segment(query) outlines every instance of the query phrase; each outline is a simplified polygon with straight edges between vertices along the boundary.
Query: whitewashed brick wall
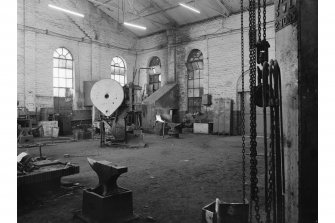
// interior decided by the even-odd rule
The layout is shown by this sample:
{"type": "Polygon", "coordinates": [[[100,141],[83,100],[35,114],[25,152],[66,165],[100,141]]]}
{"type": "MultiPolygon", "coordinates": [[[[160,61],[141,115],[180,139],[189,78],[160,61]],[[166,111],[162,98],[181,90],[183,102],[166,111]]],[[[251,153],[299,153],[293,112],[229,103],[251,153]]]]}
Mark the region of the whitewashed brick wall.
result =
{"type": "Polygon", "coordinates": [[[91,4],[86,1],[52,1],[55,5],[59,5],[85,14],[85,18],[70,17],[74,20],[72,21],[64,14],[58,11],[50,9],[48,6],[49,1],[43,0],[18,0],[18,57],[17,86],[18,90],[17,97],[20,105],[25,106],[32,110],[43,107],[53,107],[52,72],[53,65],[52,62],[53,51],[60,47],[66,47],[71,53],[74,60],[74,84],[75,88],[74,109],[83,109],[83,81],[94,80],[98,80],[104,78],[110,78],[110,63],[113,57],[119,56],[125,59],[128,68],[127,75],[127,79],[131,79],[133,67],[135,66],[136,55],[135,51],[136,41],[135,35],[126,30],[117,29],[117,22],[113,20],[91,4]]]}
{"type": "MultiPolygon", "coordinates": [[[[179,108],[182,113],[187,111],[187,75],[185,63],[189,54],[192,49],[198,49],[202,51],[204,59],[204,78],[203,82],[204,92],[212,95],[213,105],[207,108],[207,111],[216,113],[214,104],[225,99],[231,99],[233,103],[233,110],[239,109],[236,105],[238,80],[241,74],[241,52],[240,14],[236,14],[226,18],[219,18],[215,20],[200,23],[181,27],[177,29],[176,60],[177,83],[179,84],[180,94],[179,100],[180,104],[179,108]]],[[[155,47],[167,45],[166,33],[159,33],[159,34],[142,38],[137,41],[137,49],[149,48],[154,49],[155,47]]],[[[267,39],[271,46],[269,53],[269,58],[274,58],[275,53],[274,34],[274,6],[267,7],[267,39]]],[[[147,63],[152,55],[161,55],[163,60],[168,60],[165,56],[167,51],[167,47],[162,49],[138,54],[137,59],[137,66],[147,63]]],[[[248,25],[248,12],[244,12],[244,56],[245,70],[248,70],[249,66],[248,25]]],[[[249,83],[246,83],[244,88],[249,89],[249,83]]],[[[143,78],[142,83],[146,83],[148,80],[143,78]]],[[[172,75],[164,73],[165,76],[172,75]]],[[[165,70],[164,63],[162,69],[165,70]]]]}
{"type": "MultiPolygon", "coordinates": [[[[52,52],[59,47],[65,47],[72,53],[74,60],[74,82],[75,90],[74,109],[83,109],[83,81],[92,80],[97,80],[110,77],[110,62],[114,56],[121,56],[127,63],[127,80],[131,82],[134,68],[148,67],[150,59],[155,56],[160,57],[162,68],[162,85],[166,84],[168,80],[175,76],[172,69],[168,72],[168,64],[173,57],[168,58],[168,43],[167,32],[162,32],[138,39],[130,32],[118,26],[117,22],[113,20],[88,2],[72,0],[66,1],[52,1],[59,5],[76,10],[85,14],[86,18],[75,18],[71,20],[64,14],[47,7],[48,1],[44,0],[18,0],[18,65],[17,82],[18,90],[17,97],[20,104],[26,106],[32,110],[36,108],[53,106],[52,91],[52,52]]],[[[176,78],[180,91],[180,112],[187,112],[187,80],[185,63],[189,54],[192,49],[198,49],[202,51],[204,59],[204,77],[203,81],[204,93],[212,94],[214,103],[223,99],[230,99],[236,102],[238,80],[241,74],[240,47],[240,13],[226,18],[218,18],[210,21],[179,27],[176,31],[176,78]]],[[[275,47],[274,40],[274,9],[271,5],[267,10],[267,38],[270,43],[270,58],[274,58],[275,47]]],[[[245,70],[248,70],[249,55],[248,50],[248,15],[247,11],[244,15],[245,33],[245,70]]],[[[148,83],[148,75],[146,70],[141,70],[138,84],[138,72],[134,82],[143,87],[148,83]]],[[[212,105],[206,109],[213,113],[217,106],[212,105]]],[[[238,110],[236,103],[233,109],[238,110]]]]}

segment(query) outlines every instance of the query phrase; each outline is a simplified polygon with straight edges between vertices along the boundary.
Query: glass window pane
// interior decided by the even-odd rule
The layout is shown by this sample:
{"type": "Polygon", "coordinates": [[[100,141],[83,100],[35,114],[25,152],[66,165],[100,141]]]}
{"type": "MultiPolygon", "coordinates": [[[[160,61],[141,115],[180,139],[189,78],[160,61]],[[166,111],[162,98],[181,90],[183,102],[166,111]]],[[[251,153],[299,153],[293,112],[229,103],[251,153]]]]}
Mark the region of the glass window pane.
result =
{"type": "Polygon", "coordinates": [[[189,71],[188,74],[188,79],[190,80],[194,79],[194,72],[193,71],[189,71]]]}
{"type": "Polygon", "coordinates": [[[65,79],[61,78],[59,78],[59,87],[66,87],[66,83],[65,79]]]}
{"type": "Polygon", "coordinates": [[[56,50],[55,52],[54,50],[53,57],[59,57],[59,55],[56,50]]]}
{"type": "Polygon", "coordinates": [[[188,71],[192,71],[193,69],[192,65],[189,61],[187,64],[186,62],[186,66],[188,71]]]}
{"type": "Polygon", "coordinates": [[[72,95],[72,89],[68,88],[65,88],[65,97],[71,97],[72,95]]]}
{"type": "Polygon", "coordinates": [[[193,97],[193,93],[194,93],[193,89],[188,89],[188,97],[193,97]]]}
{"type": "Polygon", "coordinates": [[[59,71],[58,75],[59,73],[59,77],[64,78],[65,78],[66,72],[66,70],[64,69],[60,69],[57,71],[59,71]]]}
{"type": "Polygon", "coordinates": [[[193,91],[194,95],[193,93],[194,97],[199,97],[200,96],[200,92],[199,89],[194,89],[193,91]]]}
{"type": "Polygon", "coordinates": [[[200,79],[198,79],[194,81],[194,88],[199,88],[200,86],[200,79]]]}
{"type": "Polygon", "coordinates": [[[65,88],[59,88],[59,97],[65,97],[65,88]]]}
{"type": "Polygon", "coordinates": [[[59,87],[59,83],[58,78],[53,78],[53,87],[59,87]]]}
{"type": "Polygon", "coordinates": [[[69,52],[66,56],[66,59],[71,60],[72,60],[72,57],[70,53],[69,52]]]}
{"type": "Polygon", "coordinates": [[[193,79],[192,81],[188,81],[188,88],[194,88],[194,84],[193,79]]]}
{"type": "Polygon", "coordinates": [[[58,77],[58,68],[53,68],[53,77],[58,77]]]}
{"type": "Polygon", "coordinates": [[[58,59],[53,59],[53,67],[58,67],[59,63],[58,65],[59,61],[58,59]]]}
{"type": "Polygon", "coordinates": [[[72,70],[70,69],[66,69],[65,73],[66,71],[65,77],[68,78],[72,78],[72,70]]]}
{"type": "Polygon", "coordinates": [[[58,88],[53,88],[53,96],[58,97],[58,88]]]}
{"type": "Polygon", "coordinates": [[[68,88],[72,88],[72,79],[66,79],[66,87],[68,88]]]}
{"type": "Polygon", "coordinates": [[[200,70],[195,70],[194,73],[194,79],[199,79],[200,77],[200,70]]]}
{"type": "Polygon", "coordinates": [[[59,48],[56,50],[59,55],[62,55],[62,48],[59,48]]]}
{"type": "Polygon", "coordinates": [[[161,72],[161,67],[159,66],[155,66],[154,69],[154,73],[156,74],[160,74],[161,72]]]}
{"type": "Polygon", "coordinates": [[[114,73],[117,74],[121,73],[120,72],[120,68],[119,67],[115,67],[114,73]]]}
{"type": "Polygon", "coordinates": [[[204,70],[199,70],[199,78],[204,78],[204,70]]]}
{"type": "Polygon", "coordinates": [[[64,48],[62,48],[63,52],[63,56],[64,55],[68,54],[68,50],[64,48]]]}
{"type": "Polygon", "coordinates": [[[111,79],[115,80],[115,75],[112,74],[111,77],[111,79]]]}
{"type": "Polygon", "coordinates": [[[153,75],[156,74],[156,71],[154,67],[150,67],[152,68],[148,70],[149,75],[153,75]]]}
{"type": "Polygon", "coordinates": [[[161,75],[159,75],[159,82],[161,82],[161,75]]]}
{"type": "Polygon", "coordinates": [[[193,62],[192,65],[193,70],[198,70],[199,68],[198,62],[193,62]]]}
{"type": "MultiPolygon", "coordinates": [[[[198,88],[200,89],[199,93],[200,91],[200,98],[204,93],[204,88],[202,87],[198,88]]],[[[201,83],[200,82],[200,84],[201,84],[201,83]]]]}
{"type": "Polygon", "coordinates": [[[60,59],[59,62],[59,67],[64,68],[66,67],[66,60],[60,59]]]}
{"type": "Polygon", "coordinates": [[[66,68],[72,69],[72,61],[71,60],[67,60],[66,63],[66,68]]]}
{"type": "Polygon", "coordinates": [[[124,76],[120,76],[120,83],[124,84],[125,83],[125,79],[124,76]]]}
{"type": "Polygon", "coordinates": [[[198,63],[199,69],[203,70],[203,65],[204,67],[203,62],[203,61],[199,62],[198,63]]]}

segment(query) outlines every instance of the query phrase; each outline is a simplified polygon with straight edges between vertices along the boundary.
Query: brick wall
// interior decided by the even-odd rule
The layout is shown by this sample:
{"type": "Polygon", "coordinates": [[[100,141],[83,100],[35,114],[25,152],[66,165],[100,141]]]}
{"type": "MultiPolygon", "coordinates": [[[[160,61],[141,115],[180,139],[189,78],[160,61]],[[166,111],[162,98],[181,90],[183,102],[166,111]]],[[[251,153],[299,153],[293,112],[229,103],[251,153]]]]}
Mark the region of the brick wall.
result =
{"type": "Polygon", "coordinates": [[[131,79],[133,67],[135,66],[136,54],[135,50],[136,42],[135,36],[130,32],[119,27],[115,21],[87,1],[50,1],[54,4],[80,12],[84,14],[85,18],[70,17],[58,11],[51,9],[47,6],[49,1],[41,0],[18,0],[18,36],[17,63],[18,61],[17,88],[18,88],[17,97],[20,105],[32,110],[43,107],[53,107],[53,94],[52,77],[53,61],[52,56],[54,50],[60,47],[66,47],[71,53],[74,60],[74,84],[75,88],[73,109],[83,109],[83,81],[110,78],[110,63],[113,57],[119,56],[126,60],[127,69],[127,80],[131,79]]]}
{"type": "MultiPolygon", "coordinates": [[[[241,42],[240,25],[240,13],[226,18],[220,18],[210,21],[185,26],[181,27],[176,30],[176,82],[179,84],[180,96],[179,100],[180,104],[179,108],[181,117],[187,110],[187,72],[185,63],[189,54],[192,49],[198,49],[202,51],[204,60],[204,78],[202,84],[204,88],[204,94],[212,94],[213,105],[206,108],[203,106],[202,111],[207,115],[206,119],[215,120],[221,111],[217,109],[225,106],[220,104],[232,101],[232,110],[235,111],[240,108],[236,104],[237,98],[238,84],[241,74],[241,50],[240,46],[241,42]]],[[[167,35],[165,32],[139,39],[137,43],[137,48],[141,49],[150,47],[151,51],[138,54],[137,59],[137,67],[148,62],[150,57],[154,55],[160,56],[161,60],[168,60],[167,54],[168,48],[167,35]],[[164,47],[158,50],[159,46],[164,47]]],[[[269,54],[269,58],[274,58],[275,47],[274,40],[274,9],[271,5],[267,10],[267,38],[271,46],[269,54]]],[[[248,27],[248,12],[244,13],[244,40],[245,70],[248,70],[249,64],[248,27]]],[[[166,80],[168,76],[175,75],[170,73],[164,73],[162,79],[166,80]]],[[[232,126],[220,132],[230,134],[232,126]]],[[[163,64],[162,70],[167,70],[168,61],[163,64]]],[[[146,83],[147,79],[142,76],[141,83],[146,83]]],[[[249,89],[249,84],[247,81],[244,88],[249,89]]]]}
{"type": "MultiPolygon", "coordinates": [[[[167,38],[166,31],[158,34],[149,36],[138,40],[136,45],[137,51],[137,56],[136,67],[137,69],[142,68],[148,67],[151,59],[156,56],[160,59],[161,63],[161,86],[165,85],[167,82],[168,69],[167,50],[167,38]]],[[[140,71],[139,85],[143,87],[149,82],[148,75],[148,71],[144,70],[140,71]]],[[[136,77],[135,84],[139,83],[136,77]]]]}
{"type": "MultiPolygon", "coordinates": [[[[86,17],[80,18],[70,17],[58,11],[52,10],[47,6],[48,1],[32,0],[18,0],[18,75],[17,82],[18,90],[17,97],[20,104],[32,110],[36,108],[53,106],[52,89],[52,52],[59,47],[65,47],[72,53],[74,60],[74,109],[82,109],[84,100],[83,93],[83,81],[96,80],[110,77],[110,62],[114,56],[120,56],[125,59],[127,66],[127,81],[133,81],[133,68],[142,68],[147,67],[151,58],[155,56],[160,58],[162,67],[161,72],[161,79],[162,85],[174,81],[178,83],[180,95],[179,102],[179,109],[181,117],[187,112],[187,75],[185,63],[192,48],[202,50],[204,61],[203,84],[204,94],[212,94],[213,106],[201,108],[209,120],[213,120],[222,112],[219,108],[226,107],[221,104],[231,100],[233,112],[238,110],[237,99],[238,83],[240,79],[240,14],[232,15],[227,18],[219,18],[208,21],[180,27],[173,31],[169,30],[138,39],[130,32],[118,26],[117,22],[86,1],[51,1],[57,4],[84,13],[86,17]],[[171,41],[171,36],[175,37],[175,41],[171,41]]],[[[274,40],[274,9],[271,5],[267,11],[267,38],[270,43],[270,58],[274,58],[275,47],[274,40]]],[[[139,70],[136,75],[134,82],[144,88],[148,81],[148,70],[139,70]]],[[[245,35],[245,70],[248,70],[248,30],[246,26],[248,22],[248,13],[244,13],[245,35]]],[[[246,80],[246,89],[248,89],[248,84],[246,80]]]]}

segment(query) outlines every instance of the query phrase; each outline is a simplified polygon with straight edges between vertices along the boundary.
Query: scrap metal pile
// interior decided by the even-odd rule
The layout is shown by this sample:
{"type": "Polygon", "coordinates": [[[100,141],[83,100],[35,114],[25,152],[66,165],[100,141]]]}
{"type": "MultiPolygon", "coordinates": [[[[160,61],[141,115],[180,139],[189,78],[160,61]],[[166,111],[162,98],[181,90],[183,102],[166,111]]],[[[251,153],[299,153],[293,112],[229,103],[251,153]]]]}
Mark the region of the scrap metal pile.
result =
{"type": "Polygon", "coordinates": [[[56,180],[60,182],[61,177],[79,173],[79,166],[68,163],[64,163],[57,160],[53,160],[45,159],[38,157],[33,157],[24,151],[17,156],[17,183],[19,187],[32,184],[36,184],[52,182],[56,180]]]}

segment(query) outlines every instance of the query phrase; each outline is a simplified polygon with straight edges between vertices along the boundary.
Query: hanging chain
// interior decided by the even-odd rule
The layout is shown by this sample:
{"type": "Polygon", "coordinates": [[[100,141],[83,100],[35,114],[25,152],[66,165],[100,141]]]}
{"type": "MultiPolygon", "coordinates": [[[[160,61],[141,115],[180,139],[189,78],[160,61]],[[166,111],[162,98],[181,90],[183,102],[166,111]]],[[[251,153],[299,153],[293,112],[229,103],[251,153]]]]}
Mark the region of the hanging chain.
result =
{"type": "Polygon", "coordinates": [[[257,184],[258,184],[257,172],[257,144],[256,139],[257,135],[256,130],[256,110],[255,99],[256,77],[256,18],[255,14],[256,8],[256,4],[255,0],[249,0],[249,8],[250,6],[249,13],[249,48],[250,52],[249,56],[250,70],[250,166],[251,194],[251,198],[255,203],[255,217],[258,223],[260,222],[259,203],[258,191],[259,191],[257,184]]]}
{"type": "MultiPolygon", "coordinates": [[[[269,177],[268,182],[264,182],[267,183],[268,183],[268,200],[264,202],[267,202],[267,210],[265,210],[266,212],[266,221],[267,223],[270,222],[270,218],[272,202],[273,192],[273,172],[273,163],[272,154],[273,156],[272,149],[272,142],[270,142],[270,146],[269,163],[269,172],[267,173],[265,173],[269,175],[269,177]]],[[[271,130],[273,127],[272,122],[271,124],[271,130]]]]}
{"type": "Polygon", "coordinates": [[[245,204],[246,191],[245,188],[245,182],[246,178],[245,173],[245,127],[245,119],[244,114],[245,116],[244,96],[244,33],[243,14],[243,0],[241,0],[241,71],[242,85],[241,104],[241,125],[242,145],[242,187],[243,195],[242,193],[243,199],[243,203],[245,204]]]}
{"type": "Polygon", "coordinates": [[[261,7],[260,0],[258,0],[258,11],[257,9],[258,16],[258,20],[257,18],[258,24],[258,40],[260,43],[261,39],[261,7]]]}
{"type": "Polygon", "coordinates": [[[266,0],[263,0],[263,39],[266,40],[266,0]]]}
{"type": "MultiPolygon", "coordinates": [[[[272,140],[272,136],[270,135],[270,152],[268,160],[268,166],[269,168],[268,173],[264,173],[267,174],[268,174],[268,182],[265,182],[265,184],[268,184],[267,199],[265,202],[266,202],[266,211],[265,209],[266,215],[266,222],[269,223],[270,223],[271,219],[270,214],[271,216],[271,211],[272,201],[274,186],[273,177],[272,177],[274,172],[273,167],[273,162],[274,162],[272,158],[273,153],[272,148],[273,144],[272,140]]],[[[263,0],[263,40],[266,41],[266,0],[263,0]]],[[[270,129],[272,130],[273,126],[273,122],[272,124],[270,119],[270,129]]],[[[269,100],[271,100],[271,90],[269,92],[269,100]]],[[[271,89],[272,88],[270,86],[269,89],[271,89]]],[[[272,134],[272,131],[269,133],[272,134]]],[[[271,79],[271,74],[270,77],[271,79]]],[[[266,156],[268,155],[267,153],[266,156]]]]}

